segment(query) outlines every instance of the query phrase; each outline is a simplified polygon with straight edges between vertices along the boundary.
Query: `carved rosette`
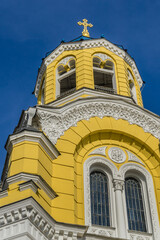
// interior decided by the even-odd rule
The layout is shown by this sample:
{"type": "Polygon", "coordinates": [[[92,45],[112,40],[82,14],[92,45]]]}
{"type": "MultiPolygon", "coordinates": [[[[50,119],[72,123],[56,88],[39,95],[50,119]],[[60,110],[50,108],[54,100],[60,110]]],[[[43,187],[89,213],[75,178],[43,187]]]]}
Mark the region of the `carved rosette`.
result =
{"type": "Polygon", "coordinates": [[[126,160],[126,156],[123,150],[117,147],[111,147],[108,152],[108,154],[111,160],[117,163],[122,163],[126,160]]]}

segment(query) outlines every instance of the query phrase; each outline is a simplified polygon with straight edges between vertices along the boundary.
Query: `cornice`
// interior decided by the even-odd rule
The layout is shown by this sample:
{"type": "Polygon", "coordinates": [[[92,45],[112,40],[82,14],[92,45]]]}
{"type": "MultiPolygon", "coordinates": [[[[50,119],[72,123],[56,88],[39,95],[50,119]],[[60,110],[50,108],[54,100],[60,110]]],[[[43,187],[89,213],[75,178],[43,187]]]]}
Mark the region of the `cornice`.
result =
{"type": "Polygon", "coordinates": [[[25,181],[24,183],[20,184],[19,185],[19,190],[21,191],[30,188],[36,192],[38,189],[39,186],[46,194],[47,194],[50,199],[54,199],[57,195],[54,191],[41,176],[32,174],[24,173],[20,173],[15,175],[14,175],[8,178],[7,177],[7,182],[9,185],[17,182],[24,181],[25,181]],[[32,179],[32,183],[31,181],[32,179]],[[37,185],[38,183],[38,186],[37,185]]]}
{"type": "Polygon", "coordinates": [[[28,189],[32,189],[33,192],[37,193],[39,188],[37,184],[32,180],[30,180],[25,182],[24,182],[20,184],[19,185],[19,191],[23,191],[28,189]]]}
{"type": "Polygon", "coordinates": [[[128,53],[127,53],[122,49],[105,39],[103,38],[99,39],[95,39],[84,41],[75,42],[63,43],[58,46],[49,56],[45,58],[42,64],[38,74],[35,89],[35,96],[38,97],[39,90],[41,83],[42,77],[44,73],[47,66],[51,63],[61,54],[65,51],[76,50],[86,49],[99,47],[103,47],[117,55],[122,58],[131,66],[134,73],[137,81],[140,87],[142,86],[143,82],[140,75],[134,60],[132,59],[128,53]]]}
{"type": "Polygon", "coordinates": [[[88,96],[84,98],[100,97],[116,99],[120,99],[126,101],[130,103],[134,103],[133,99],[129,97],[116,94],[112,94],[104,92],[103,92],[97,90],[86,88],[82,88],[71,94],[69,95],[64,97],[56,100],[52,102],[47,105],[44,106],[47,106],[58,107],[58,106],[67,104],[69,102],[76,99],[81,99],[83,98],[82,95],[88,95],[88,96]]]}
{"type": "Polygon", "coordinates": [[[58,151],[56,148],[42,132],[37,132],[24,130],[22,131],[9,136],[6,146],[6,150],[10,153],[12,149],[12,146],[21,142],[26,141],[36,142],[40,144],[42,147],[47,153],[50,157],[50,158],[54,160],[54,159],[58,157],[60,153],[58,151]]]}
{"type": "Polygon", "coordinates": [[[37,107],[37,114],[39,118],[40,126],[42,130],[48,137],[53,144],[56,144],[57,140],[63,135],[66,130],[73,126],[76,126],[79,121],[84,120],[88,120],[93,117],[98,117],[102,119],[104,117],[112,117],[117,120],[121,119],[125,120],[129,122],[129,124],[134,124],[142,128],[146,132],[150,133],[156,138],[160,139],[160,118],[156,115],[134,104],[129,103],[121,100],[104,98],[89,98],[87,99],[82,99],[65,105],[64,107],[58,108],[37,107]]]}
{"type": "MultiPolygon", "coordinates": [[[[59,235],[63,239],[67,239],[68,236],[70,240],[75,239],[76,239],[83,236],[85,234],[86,230],[86,226],[68,224],[56,222],[36,201],[32,198],[30,198],[8,205],[4,206],[0,208],[0,230],[1,234],[4,228],[5,235],[6,233],[5,228],[9,229],[13,225],[17,227],[16,229],[21,229],[17,226],[23,222],[29,220],[31,224],[30,225],[28,229],[28,234],[30,234],[30,229],[35,225],[36,229],[43,234],[44,238],[42,239],[59,239],[59,235]]],[[[34,239],[38,239],[40,238],[36,238],[33,235],[34,239]]],[[[9,239],[7,238],[2,238],[5,239],[9,239]]],[[[18,231],[17,234],[19,234],[18,231]]]]}

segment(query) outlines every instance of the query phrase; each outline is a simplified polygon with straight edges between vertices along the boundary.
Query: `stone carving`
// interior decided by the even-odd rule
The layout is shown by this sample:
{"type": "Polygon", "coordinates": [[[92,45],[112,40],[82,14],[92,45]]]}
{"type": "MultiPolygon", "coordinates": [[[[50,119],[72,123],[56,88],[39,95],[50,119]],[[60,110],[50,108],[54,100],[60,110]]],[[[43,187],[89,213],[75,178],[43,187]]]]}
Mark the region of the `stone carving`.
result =
{"type": "Polygon", "coordinates": [[[47,66],[61,54],[62,54],[63,51],[70,50],[74,50],[85,49],[89,48],[100,47],[102,46],[107,49],[124,59],[127,63],[131,66],[134,73],[137,81],[140,87],[142,86],[143,82],[141,78],[138,70],[134,61],[125,51],[121,49],[117,46],[111,43],[105,39],[95,39],[97,40],[86,41],[79,43],[69,43],[64,45],[62,44],[45,59],[40,69],[37,79],[35,90],[35,96],[38,97],[38,95],[41,83],[42,78],[47,66]]]}
{"type": "Polygon", "coordinates": [[[100,58],[100,60],[101,58],[103,62],[104,61],[108,59],[112,60],[108,55],[101,53],[97,53],[93,55],[96,56],[100,58]]]}
{"type": "Polygon", "coordinates": [[[149,201],[150,208],[151,212],[151,217],[152,221],[153,229],[155,240],[159,240],[160,233],[159,222],[157,212],[157,206],[155,198],[155,194],[154,190],[153,181],[151,176],[147,170],[143,167],[139,165],[132,163],[128,163],[122,166],[121,167],[119,171],[123,178],[124,178],[125,174],[128,170],[136,170],[138,172],[143,173],[143,174],[146,178],[146,183],[149,201]]]}
{"type": "Polygon", "coordinates": [[[152,239],[152,237],[150,238],[147,236],[142,236],[135,234],[137,235],[131,234],[130,236],[130,240],[148,240],[152,239]]]}
{"type": "Polygon", "coordinates": [[[123,191],[124,187],[124,182],[125,181],[121,180],[114,179],[113,181],[114,191],[121,190],[119,191],[123,191]]]}
{"type": "Polygon", "coordinates": [[[112,237],[113,233],[111,231],[107,230],[103,230],[99,228],[97,228],[89,227],[89,228],[87,232],[88,235],[89,233],[101,236],[105,236],[112,237]]]}
{"type": "Polygon", "coordinates": [[[137,157],[132,153],[130,151],[126,150],[126,151],[128,155],[128,161],[138,162],[139,163],[145,166],[143,162],[137,157]]]}
{"type": "Polygon", "coordinates": [[[90,153],[89,155],[101,155],[106,156],[106,150],[107,146],[102,147],[98,148],[97,148],[90,153]]]}
{"type": "Polygon", "coordinates": [[[157,138],[160,138],[160,122],[156,119],[151,116],[140,109],[136,107],[132,107],[131,105],[123,105],[123,103],[119,104],[115,102],[106,102],[102,101],[97,103],[98,102],[91,102],[85,103],[81,103],[73,107],[71,103],[71,107],[62,113],[48,113],[48,111],[38,109],[37,113],[39,117],[39,121],[42,129],[51,141],[55,144],[60,136],[64,134],[64,131],[68,129],[72,126],[76,126],[77,122],[81,120],[88,120],[92,117],[96,116],[97,117],[102,118],[106,116],[115,118],[116,119],[123,119],[127,121],[131,124],[135,124],[143,128],[144,131],[150,133],[157,138]]]}
{"type": "Polygon", "coordinates": [[[117,163],[122,163],[126,160],[126,156],[123,150],[117,147],[112,147],[108,150],[108,154],[111,160],[117,163]]]}
{"type": "Polygon", "coordinates": [[[103,157],[91,157],[85,161],[84,168],[84,192],[85,210],[85,224],[91,226],[91,214],[90,207],[91,209],[90,196],[90,177],[89,179],[91,168],[96,165],[96,168],[102,169],[104,170],[106,165],[109,169],[111,169],[113,177],[116,179],[118,178],[117,176],[118,174],[120,178],[121,177],[118,172],[118,170],[112,162],[108,160],[103,157]]]}
{"type": "Polygon", "coordinates": [[[69,60],[75,58],[73,56],[69,56],[65,58],[64,58],[60,61],[58,65],[62,64],[65,65],[66,65],[69,60]]]}
{"type": "Polygon", "coordinates": [[[29,218],[31,222],[37,226],[44,234],[44,235],[48,237],[47,239],[52,239],[52,238],[54,234],[54,230],[51,225],[49,225],[43,217],[44,216],[40,216],[39,213],[30,206],[25,207],[21,208],[20,208],[11,212],[9,212],[5,214],[0,217],[0,225],[1,227],[7,224],[9,224],[14,223],[23,219],[29,218]]]}

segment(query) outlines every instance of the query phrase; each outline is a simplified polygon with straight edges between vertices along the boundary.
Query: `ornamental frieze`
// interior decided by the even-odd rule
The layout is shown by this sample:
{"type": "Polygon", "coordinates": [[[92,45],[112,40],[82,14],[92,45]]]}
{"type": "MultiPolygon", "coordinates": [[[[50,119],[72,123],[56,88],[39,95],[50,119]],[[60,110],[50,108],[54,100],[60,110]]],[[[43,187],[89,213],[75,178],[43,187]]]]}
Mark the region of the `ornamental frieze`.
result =
{"type": "Polygon", "coordinates": [[[56,144],[57,140],[63,135],[66,130],[73,126],[76,126],[79,121],[84,120],[88,120],[93,117],[98,117],[102,119],[104,117],[112,117],[117,120],[122,119],[127,121],[131,124],[134,124],[142,128],[146,132],[150,133],[156,138],[160,139],[160,120],[144,110],[138,108],[138,107],[121,103],[121,104],[115,102],[111,102],[107,101],[108,102],[101,101],[97,102],[92,100],[92,102],[84,103],[81,102],[76,105],[72,106],[72,103],[70,108],[61,110],[57,109],[56,112],[50,111],[50,113],[47,109],[39,108],[37,110],[37,114],[39,118],[40,126],[42,130],[48,137],[53,144],[56,144]]]}

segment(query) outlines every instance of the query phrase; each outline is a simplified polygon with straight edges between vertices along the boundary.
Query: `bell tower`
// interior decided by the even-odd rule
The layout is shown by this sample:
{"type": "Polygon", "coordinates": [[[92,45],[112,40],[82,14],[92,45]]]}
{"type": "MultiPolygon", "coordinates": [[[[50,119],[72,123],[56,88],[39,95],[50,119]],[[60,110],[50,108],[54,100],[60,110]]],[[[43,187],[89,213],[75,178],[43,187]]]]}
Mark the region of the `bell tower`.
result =
{"type": "Polygon", "coordinates": [[[38,72],[34,93],[37,99],[37,105],[22,112],[19,122],[13,133],[8,138],[6,145],[7,155],[1,181],[0,202],[0,235],[3,240],[13,239],[20,240],[75,239],[140,240],[159,240],[160,232],[160,159],[159,141],[160,137],[160,118],[143,107],[141,92],[142,80],[134,60],[123,47],[112,43],[103,37],[99,38],[91,38],[87,28],[94,26],[83,18],[83,22],[77,22],[84,27],[82,35],[68,42],[61,42],[59,46],[47,54],[43,60],[38,72]]]}

